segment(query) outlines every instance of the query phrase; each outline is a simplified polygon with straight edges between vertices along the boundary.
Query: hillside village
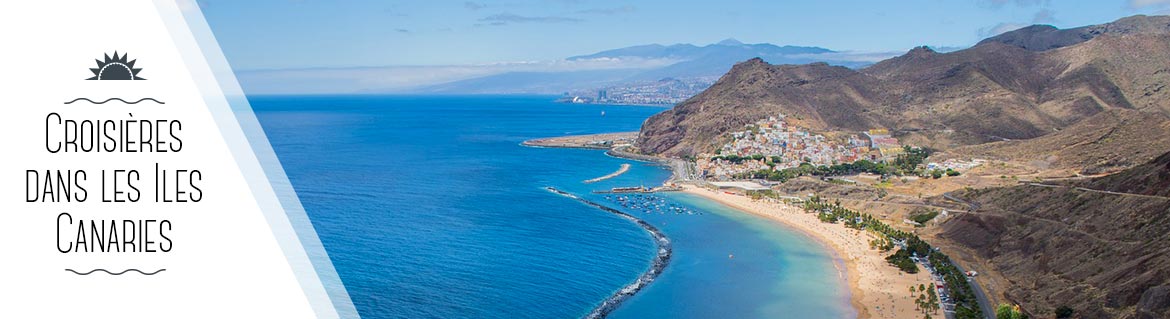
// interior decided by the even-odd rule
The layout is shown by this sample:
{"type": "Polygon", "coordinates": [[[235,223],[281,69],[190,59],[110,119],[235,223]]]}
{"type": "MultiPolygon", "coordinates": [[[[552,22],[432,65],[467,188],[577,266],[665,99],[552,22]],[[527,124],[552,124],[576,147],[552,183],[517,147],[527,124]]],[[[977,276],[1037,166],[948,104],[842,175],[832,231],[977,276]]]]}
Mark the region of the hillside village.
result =
{"type": "MultiPolygon", "coordinates": [[[[909,150],[891,135],[887,129],[877,128],[863,132],[835,137],[814,133],[807,129],[788,124],[783,113],[744,126],[744,130],[727,133],[728,141],[712,154],[702,154],[696,158],[696,165],[702,176],[714,180],[729,180],[752,172],[789,169],[807,165],[817,167],[853,163],[864,160],[874,163],[893,161],[909,150]]],[[[979,163],[951,160],[943,163],[925,163],[925,171],[941,170],[946,171],[968,170],[979,163]]]]}

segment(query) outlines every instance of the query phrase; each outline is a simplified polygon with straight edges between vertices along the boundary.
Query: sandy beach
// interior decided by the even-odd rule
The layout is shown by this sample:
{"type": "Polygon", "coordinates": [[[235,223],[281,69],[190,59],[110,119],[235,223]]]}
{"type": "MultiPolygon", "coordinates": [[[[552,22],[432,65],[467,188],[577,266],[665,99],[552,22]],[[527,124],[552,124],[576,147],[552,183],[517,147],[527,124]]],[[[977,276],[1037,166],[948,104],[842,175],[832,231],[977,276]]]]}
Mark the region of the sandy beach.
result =
{"type": "MultiPolygon", "coordinates": [[[[851,303],[858,312],[858,318],[919,318],[923,316],[915,307],[914,300],[907,288],[912,285],[916,287],[920,284],[930,285],[929,275],[924,270],[916,274],[905,274],[887,263],[884,258],[888,254],[869,248],[869,240],[876,238],[871,234],[847,228],[840,224],[829,224],[819,221],[814,214],[806,214],[800,208],[779,202],[764,200],[754,200],[749,197],[718,192],[691,185],[685,185],[683,192],[701,196],[744,211],[780,222],[806,234],[834,249],[837,257],[843,260],[848,270],[840,274],[847,277],[851,292],[851,303]]],[[[942,318],[941,310],[938,314],[932,313],[932,317],[942,318]]]]}

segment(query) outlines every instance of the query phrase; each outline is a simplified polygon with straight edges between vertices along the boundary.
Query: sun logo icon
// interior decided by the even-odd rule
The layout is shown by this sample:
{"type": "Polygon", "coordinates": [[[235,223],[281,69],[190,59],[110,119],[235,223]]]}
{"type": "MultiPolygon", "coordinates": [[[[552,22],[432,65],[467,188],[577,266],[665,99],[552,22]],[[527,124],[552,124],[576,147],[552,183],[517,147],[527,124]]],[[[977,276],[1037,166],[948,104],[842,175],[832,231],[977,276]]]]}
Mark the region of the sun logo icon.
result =
{"type": "Polygon", "coordinates": [[[134,67],[136,60],[128,60],[128,55],[126,54],[119,56],[116,50],[112,58],[109,54],[105,54],[104,61],[94,59],[98,66],[97,68],[90,68],[94,75],[93,77],[86,80],[147,80],[138,76],[138,73],[143,69],[134,67]]]}

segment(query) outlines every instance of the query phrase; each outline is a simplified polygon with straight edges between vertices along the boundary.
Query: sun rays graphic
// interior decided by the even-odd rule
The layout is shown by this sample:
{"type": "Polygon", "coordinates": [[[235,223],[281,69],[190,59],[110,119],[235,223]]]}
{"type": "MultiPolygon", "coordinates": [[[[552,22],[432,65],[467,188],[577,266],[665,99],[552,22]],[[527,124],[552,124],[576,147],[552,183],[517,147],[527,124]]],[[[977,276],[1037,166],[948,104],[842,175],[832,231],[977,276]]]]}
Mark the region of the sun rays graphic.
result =
{"type": "Polygon", "coordinates": [[[94,75],[93,77],[86,80],[146,80],[137,75],[143,69],[134,67],[136,60],[128,60],[128,55],[123,53],[120,57],[116,50],[112,58],[109,54],[105,54],[104,61],[95,59],[98,66],[97,68],[90,68],[94,75]]]}

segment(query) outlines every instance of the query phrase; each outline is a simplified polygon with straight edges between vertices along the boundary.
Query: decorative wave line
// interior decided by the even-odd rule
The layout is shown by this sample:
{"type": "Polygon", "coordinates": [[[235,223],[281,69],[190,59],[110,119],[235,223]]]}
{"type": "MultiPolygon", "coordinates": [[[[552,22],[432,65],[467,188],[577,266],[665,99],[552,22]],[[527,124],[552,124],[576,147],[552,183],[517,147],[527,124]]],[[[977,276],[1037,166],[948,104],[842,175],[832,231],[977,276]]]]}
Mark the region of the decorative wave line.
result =
{"type": "Polygon", "coordinates": [[[77,98],[73,100],[63,103],[66,104],[71,104],[83,100],[91,103],[92,104],[104,104],[111,101],[116,100],[126,104],[136,104],[148,100],[154,102],[158,104],[165,104],[165,102],[159,101],[153,98],[143,98],[133,102],[129,102],[120,98],[110,98],[100,102],[96,102],[87,98],[77,98]]]}
{"type": "Polygon", "coordinates": [[[121,275],[130,271],[137,272],[143,275],[154,275],[158,273],[167,270],[165,269],[161,269],[151,272],[144,272],[138,269],[130,269],[124,270],[120,272],[112,272],[108,270],[99,268],[85,272],[79,272],[75,270],[71,269],[64,269],[67,271],[72,272],[78,275],[88,275],[92,273],[100,271],[112,275],[121,275]]]}

